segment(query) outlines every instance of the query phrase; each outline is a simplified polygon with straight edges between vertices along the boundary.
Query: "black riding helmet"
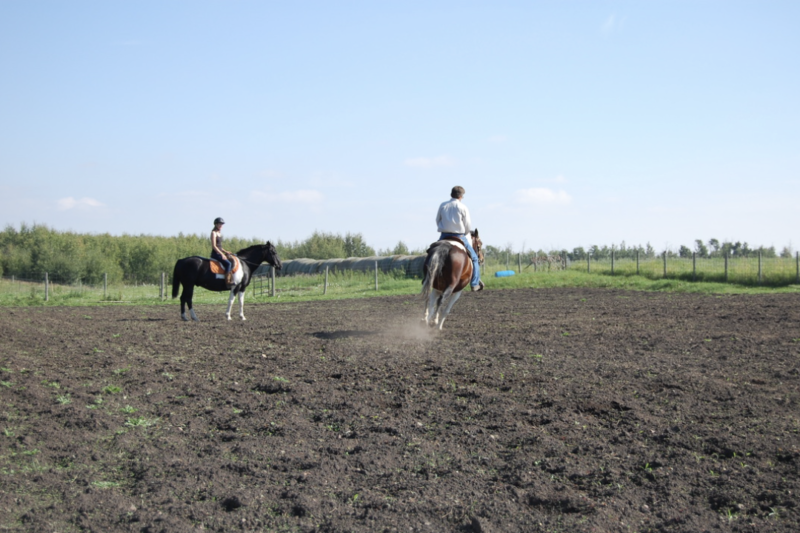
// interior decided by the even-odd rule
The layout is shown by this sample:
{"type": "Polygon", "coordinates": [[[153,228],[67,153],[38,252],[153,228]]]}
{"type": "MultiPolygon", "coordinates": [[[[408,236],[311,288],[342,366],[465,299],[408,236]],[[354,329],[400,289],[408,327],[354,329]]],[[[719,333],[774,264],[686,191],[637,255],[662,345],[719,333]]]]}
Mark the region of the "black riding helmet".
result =
{"type": "Polygon", "coordinates": [[[218,217],[214,220],[214,224],[225,224],[224,218],[218,217]]]}

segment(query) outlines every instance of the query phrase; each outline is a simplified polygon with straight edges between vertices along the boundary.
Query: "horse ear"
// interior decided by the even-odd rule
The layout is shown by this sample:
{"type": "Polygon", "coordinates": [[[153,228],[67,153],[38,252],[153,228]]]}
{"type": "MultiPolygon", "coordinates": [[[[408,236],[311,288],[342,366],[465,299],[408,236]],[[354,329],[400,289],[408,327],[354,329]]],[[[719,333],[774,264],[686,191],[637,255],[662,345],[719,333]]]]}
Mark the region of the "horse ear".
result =
{"type": "Polygon", "coordinates": [[[477,237],[478,237],[478,229],[476,228],[473,233],[474,233],[474,236],[477,237]]]}

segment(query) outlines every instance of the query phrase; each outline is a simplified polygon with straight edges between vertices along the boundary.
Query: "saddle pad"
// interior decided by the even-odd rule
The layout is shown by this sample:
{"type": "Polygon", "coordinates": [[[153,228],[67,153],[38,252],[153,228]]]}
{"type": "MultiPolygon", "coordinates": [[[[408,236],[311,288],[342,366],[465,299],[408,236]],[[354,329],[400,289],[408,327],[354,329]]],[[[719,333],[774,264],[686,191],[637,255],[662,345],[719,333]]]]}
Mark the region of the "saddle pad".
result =
{"type": "Polygon", "coordinates": [[[447,242],[457,247],[462,251],[468,254],[469,256],[469,253],[466,248],[462,241],[459,239],[452,238],[454,239],[444,239],[439,242],[447,242]]]}
{"type": "MultiPolygon", "coordinates": [[[[210,259],[210,265],[211,271],[215,274],[225,274],[225,269],[219,261],[214,259],[210,259]]],[[[234,273],[238,270],[240,265],[238,257],[234,255],[233,258],[231,272],[234,273]]]]}

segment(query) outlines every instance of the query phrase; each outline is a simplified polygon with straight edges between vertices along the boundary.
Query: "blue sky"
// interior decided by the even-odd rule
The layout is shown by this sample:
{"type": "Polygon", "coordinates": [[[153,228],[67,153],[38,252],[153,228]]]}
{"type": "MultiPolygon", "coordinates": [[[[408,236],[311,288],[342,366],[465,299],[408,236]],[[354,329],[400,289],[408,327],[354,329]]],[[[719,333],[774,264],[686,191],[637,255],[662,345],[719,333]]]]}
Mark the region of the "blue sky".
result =
{"type": "Polygon", "coordinates": [[[95,233],[171,235],[209,233],[214,217],[226,218],[225,235],[286,241],[304,240],[315,231],[361,233],[374,248],[392,248],[399,240],[417,249],[436,239],[434,215],[454,184],[466,187],[465,202],[486,243],[528,250],[651,243],[658,251],[711,238],[746,241],[751,245],[800,247],[797,209],[800,197],[800,2],[675,1],[203,1],[0,1],[0,224],[41,223],[58,230],[95,233]]]}

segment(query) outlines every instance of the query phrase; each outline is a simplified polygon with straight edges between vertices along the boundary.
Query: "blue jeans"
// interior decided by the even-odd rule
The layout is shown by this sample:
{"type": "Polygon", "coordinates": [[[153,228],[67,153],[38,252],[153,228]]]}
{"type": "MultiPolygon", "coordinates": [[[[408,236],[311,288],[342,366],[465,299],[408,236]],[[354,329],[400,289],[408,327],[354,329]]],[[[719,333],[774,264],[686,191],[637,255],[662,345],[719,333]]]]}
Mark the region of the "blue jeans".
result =
{"type": "Polygon", "coordinates": [[[215,251],[212,251],[211,258],[220,261],[224,267],[226,272],[230,272],[232,265],[231,261],[224,257],[220,254],[215,251]]]}
{"type": "Polygon", "coordinates": [[[449,233],[441,233],[440,239],[444,239],[446,237],[455,237],[459,238],[466,248],[471,257],[473,264],[473,275],[470,283],[471,287],[475,287],[479,285],[480,279],[480,270],[478,257],[465,235],[449,233]]]}

